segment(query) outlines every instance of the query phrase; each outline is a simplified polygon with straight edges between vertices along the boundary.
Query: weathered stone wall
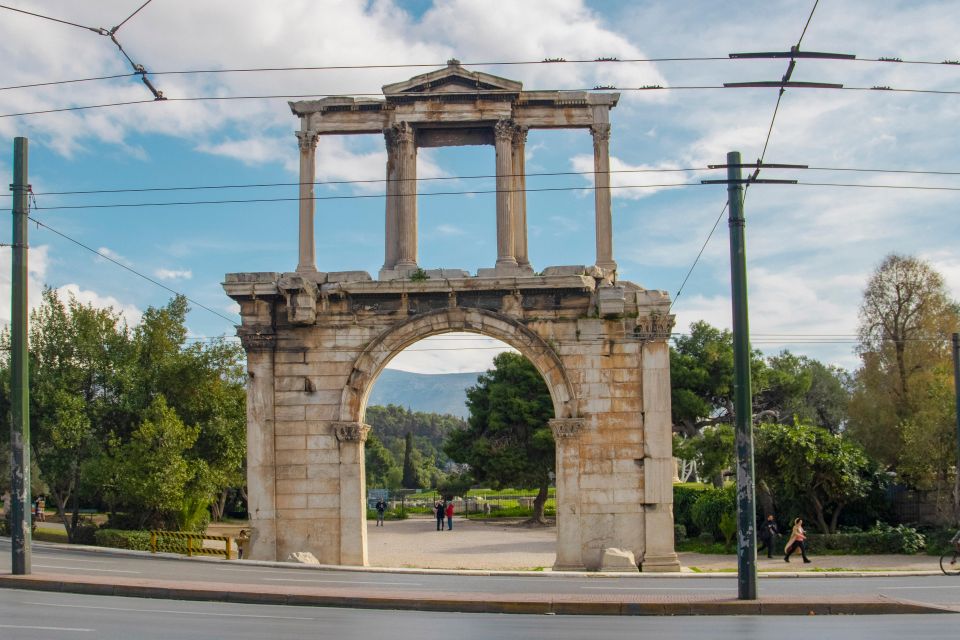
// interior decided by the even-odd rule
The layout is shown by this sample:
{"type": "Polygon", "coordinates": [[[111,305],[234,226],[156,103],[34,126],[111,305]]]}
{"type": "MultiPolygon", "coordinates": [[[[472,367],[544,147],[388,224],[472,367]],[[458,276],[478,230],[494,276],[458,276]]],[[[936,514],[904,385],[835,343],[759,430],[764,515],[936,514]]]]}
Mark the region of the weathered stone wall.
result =
{"type": "Polygon", "coordinates": [[[363,274],[229,274],[224,285],[227,293],[241,304],[242,323],[238,331],[248,352],[249,373],[248,478],[252,534],[251,559],[285,559],[291,552],[310,551],[324,564],[366,565],[366,540],[363,444],[368,428],[362,421],[366,401],[378,373],[401,350],[427,336],[453,331],[467,331],[498,338],[527,356],[545,378],[553,400],[556,419],[551,422],[557,444],[558,569],[598,568],[604,548],[619,548],[633,552],[644,571],[679,569],[673,545],[668,337],[671,325],[666,294],[621,282],[615,287],[602,273],[568,269],[556,275],[526,277],[372,281],[363,274]]]}

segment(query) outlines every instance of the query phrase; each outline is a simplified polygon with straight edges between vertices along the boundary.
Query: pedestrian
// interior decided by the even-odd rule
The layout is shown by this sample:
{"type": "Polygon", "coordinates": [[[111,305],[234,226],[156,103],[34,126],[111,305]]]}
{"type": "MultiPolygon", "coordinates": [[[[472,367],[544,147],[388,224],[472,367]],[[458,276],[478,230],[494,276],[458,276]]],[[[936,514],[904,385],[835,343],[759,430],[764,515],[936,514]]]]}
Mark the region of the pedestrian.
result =
{"type": "Polygon", "coordinates": [[[772,514],[767,516],[766,520],[761,526],[759,532],[759,537],[763,544],[758,550],[758,552],[766,549],[768,558],[772,558],[772,553],[775,546],[777,546],[780,535],[777,524],[772,514]]]}
{"type": "Polygon", "coordinates": [[[377,521],[376,526],[384,526],[384,517],[386,505],[382,497],[376,503],[375,507],[377,514],[377,521]]]}
{"type": "Polygon", "coordinates": [[[445,506],[443,501],[437,501],[435,504],[434,510],[437,523],[437,531],[442,531],[444,528],[444,524],[445,506]]]}
{"type": "Polygon", "coordinates": [[[452,501],[448,502],[445,510],[445,514],[447,519],[447,529],[452,531],[452,523],[454,511],[454,506],[452,501]]]}
{"type": "Polygon", "coordinates": [[[799,549],[801,553],[804,563],[811,563],[806,554],[806,536],[805,531],[802,526],[803,522],[801,518],[797,517],[794,522],[790,536],[784,550],[785,552],[784,561],[789,562],[790,555],[799,549]]]}

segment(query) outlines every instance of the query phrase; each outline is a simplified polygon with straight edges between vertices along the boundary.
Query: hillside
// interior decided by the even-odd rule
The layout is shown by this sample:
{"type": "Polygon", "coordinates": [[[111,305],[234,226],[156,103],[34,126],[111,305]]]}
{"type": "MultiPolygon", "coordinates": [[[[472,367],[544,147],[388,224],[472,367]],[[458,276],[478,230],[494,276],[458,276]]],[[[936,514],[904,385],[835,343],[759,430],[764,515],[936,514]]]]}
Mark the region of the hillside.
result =
{"type": "Polygon", "coordinates": [[[367,404],[384,406],[392,404],[418,412],[450,414],[464,418],[468,415],[465,404],[467,388],[475,385],[480,372],[444,374],[421,374],[389,369],[385,369],[378,378],[367,404]]]}

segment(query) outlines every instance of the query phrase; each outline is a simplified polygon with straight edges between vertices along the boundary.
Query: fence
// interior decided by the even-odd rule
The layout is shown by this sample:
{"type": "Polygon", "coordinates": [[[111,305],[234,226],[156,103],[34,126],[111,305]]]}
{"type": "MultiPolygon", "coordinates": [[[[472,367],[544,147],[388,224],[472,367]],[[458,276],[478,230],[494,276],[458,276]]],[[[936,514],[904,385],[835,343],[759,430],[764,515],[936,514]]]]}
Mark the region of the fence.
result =
{"type": "Polygon", "coordinates": [[[188,556],[200,555],[207,556],[219,556],[228,559],[232,559],[234,549],[242,553],[242,548],[239,543],[244,542],[243,537],[236,541],[230,536],[210,536],[200,533],[161,531],[150,531],[150,549],[152,553],[165,552],[184,554],[188,556]],[[207,545],[209,541],[213,545],[207,545]]]}

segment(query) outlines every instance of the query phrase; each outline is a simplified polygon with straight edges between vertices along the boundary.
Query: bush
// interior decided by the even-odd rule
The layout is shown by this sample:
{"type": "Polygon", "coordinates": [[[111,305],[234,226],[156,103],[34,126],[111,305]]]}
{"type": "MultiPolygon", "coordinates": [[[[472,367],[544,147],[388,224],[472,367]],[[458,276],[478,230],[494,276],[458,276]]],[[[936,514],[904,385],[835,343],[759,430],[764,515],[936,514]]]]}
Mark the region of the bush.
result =
{"type": "Polygon", "coordinates": [[[702,533],[711,535],[714,539],[719,541],[723,536],[721,529],[721,524],[724,514],[733,514],[734,518],[736,511],[734,491],[734,486],[722,489],[708,489],[702,492],[693,505],[691,512],[693,521],[702,533]]]}
{"type": "Polygon", "coordinates": [[[675,537],[674,539],[675,545],[679,544],[687,540],[687,531],[684,525],[674,523],[674,529],[675,537]]]}
{"type": "MultiPolygon", "coordinates": [[[[402,511],[398,506],[395,510],[386,510],[384,514],[384,520],[404,520],[408,518],[408,513],[411,509],[407,509],[407,512],[402,511]]],[[[375,509],[370,509],[368,508],[366,513],[367,520],[377,520],[377,513],[375,509]]]]}
{"type": "Polygon", "coordinates": [[[74,537],[73,543],[83,545],[97,545],[95,535],[98,530],[97,526],[91,523],[84,523],[77,527],[74,537]]]}
{"type": "Polygon", "coordinates": [[[95,532],[95,539],[97,547],[98,546],[146,551],[150,551],[150,533],[146,531],[138,531],[107,529],[100,529],[95,532]]]}
{"type": "Polygon", "coordinates": [[[913,528],[905,525],[891,526],[878,521],[870,531],[857,533],[813,534],[808,535],[809,545],[814,552],[832,552],[836,554],[850,554],[854,555],[873,554],[914,554],[924,550],[926,543],[924,535],[913,528]]]}
{"type": "Polygon", "coordinates": [[[689,483],[685,484],[678,484],[673,486],[674,512],[674,523],[683,525],[690,536],[694,536],[700,533],[692,518],[691,510],[695,502],[708,488],[706,485],[689,483]]]}

